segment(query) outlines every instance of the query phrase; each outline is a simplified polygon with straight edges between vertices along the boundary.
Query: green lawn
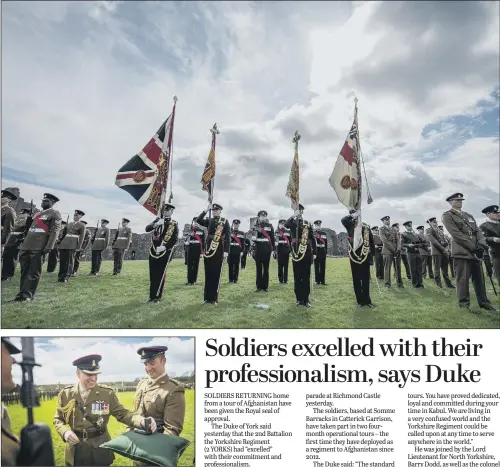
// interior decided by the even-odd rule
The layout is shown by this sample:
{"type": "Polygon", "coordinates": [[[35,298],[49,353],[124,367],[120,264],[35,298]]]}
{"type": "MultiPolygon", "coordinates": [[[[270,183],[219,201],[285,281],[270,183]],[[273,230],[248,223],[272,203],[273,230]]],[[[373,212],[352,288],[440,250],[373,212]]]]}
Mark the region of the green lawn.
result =
{"type": "MultiPolygon", "coordinates": [[[[280,284],[277,277],[277,262],[271,259],[269,293],[255,292],[255,262],[249,257],[246,270],[240,272],[239,284],[229,284],[225,265],[218,306],[202,305],[204,273],[202,261],[197,286],[185,286],[186,270],[183,260],[174,260],[170,263],[163,300],[158,304],[146,304],[149,288],[148,261],[125,261],[121,276],[112,276],[112,262],[104,261],[99,277],[88,276],[90,262],[81,263],[79,276],[72,278],[67,286],[57,283],[56,273],[48,274],[44,270],[35,301],[26,303],[6,303],[17,294],[19,283],[19,267],[13,280],[2,284],[2,327],[8,328],[247,328],[500,328],[500,316],[483,309],[478,316],[458,308],[455,289],[438,289],[432,280],[425,279],[425,289],[413,289],[405,278],[405,289],[385,289],[379,280],[380,293],[374,281],[371,292],[372,301],[378,306],[373,310],[364,308],[356,309],[349,264],[347,259],[329,258],[327,262],[326,286],[315,286],[311,300],[314,308],[296,307],[293,289],[293,271],[290,263],[288,284],[280,284]]],[[[500,303],[487,282],[487,290],[492,303],[500,303]]],[[[478,309],[471,283],[472,305],[478,309]]]]}
{"type": "MultiPolygon", "coordinates": [[[[34,409],[34,418],[36,423],[46,423],[51,429],[56,466],[64,466],[64,456],[65,444],[55,430],[52,423],[56,408],[56,398],[51,400],[42,402],[41,406],[34,409]]],[[[187,389],[185,392],[186,400],[186,414],[184,426],[181,436],[191,442],[179,461],[178,466],[192,466],[195,450],[195,436],[194,415],[195,391],[187,389]]],[[[21,429],[27,424],[27,411],[19,404],[6,406],[8,410],[12,423],[12,429],[15,434],[19,436],[21,429]]],[[[125,432],[126,426],[118,422],[114,417],[110,417],[108,428],[112,439],[125,432]]],[[[119,401],[126,407],[132,411],[134,392],[118,392],[119,401]]],[[[133,466],[133,460],[115,454],[114,466],[133,466]]]]}

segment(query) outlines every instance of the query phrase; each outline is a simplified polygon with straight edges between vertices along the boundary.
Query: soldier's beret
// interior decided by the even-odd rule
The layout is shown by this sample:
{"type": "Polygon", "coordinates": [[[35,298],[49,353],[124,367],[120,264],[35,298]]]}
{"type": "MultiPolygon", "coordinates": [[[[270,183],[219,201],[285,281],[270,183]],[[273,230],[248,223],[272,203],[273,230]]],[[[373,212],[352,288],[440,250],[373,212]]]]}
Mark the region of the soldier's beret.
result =
{"type": "Polygon", "coordinates": [[[407,221],[402,224],[405,226],[410,226],[412,225],[412,221],[407,221]]]}
{"type": "Polygon", "coordinates": [[[305,209],[303,205],[301,204],[299,204],[299,210],[304,210],[305,209]]]}
{"type": "Polygon", "coordinates": [[[81,223],[84,223],[82,224],[87,225],[87,221],[83,221],[82,219],[81,223]]]}
{"type": "Polygon", "coordinates": [[[88,374],[98,374],[102,372],[99,369],[99,363],[102,359],[101,355],[95,354],[84,356],[74,360],[72,364],[77,367],[77,369],[82,371],[88,374]]]}
{"type": "Polygon", "coordinates": [[[258,212],[258,216],[266,216],[268,215],[267,211],[263,210],[262,210],[258,212]]]}
{"type": "Polygon", "coordinates": [[[86,214],[83,211],[79,210],[75,210],[75,215],[83,216],[86,214]]]}
{"type": "Polygon", "coordinates": [[[322,223],[322,221],[321,220],[318,220],[314,221],[314,224],[317,225],[321,225],[322,223]]]}
{"type": "Polygon", "coordinates": [[[110,222],[106,219],[101,219],[101,222],[109,223],[110,222]]]}
{"type": "Polygon", "coordinates": [[[49,193],[45,193],[43,196],[44,200],[45,199],[51,200],[54,204],[55,203],[59,201],[59,198],[54,195],[53,195],[49,193]]]}
{"type": "Polygon", "coordinates": [[[390,216],[385,216],[381,218],[381,221],[390,220],[390,216]]]}
{"type": "Polygon", "coordinates": [[[141,357],[141,362],[146,363],[153,360],[159,356],[163,356],[168,349],[168,347],[164,346],[152,346],[150,347],[144,347],[140,348],[137,352],[141,357]]]}
{"type": "Polygon", "coordinates": [[[212,205],[212,209],[215,210],[221,210],[223,209],[221,205],[215,203],[213,204],[212,205]]]}
{"type": "Polygon", "coordinates": [[[462,200],[466,199],[464,198],[462,193],[455,193],[446,198],[446,201],[458,200],[462,200]]]}
{"type": "Polygon", "coordinates": [[[240,224],[241,223],[239,219],[235,219],[234,221],[233,219],[233,224],[240,224]]]}
{"type": "Polygon", "coordinates": [[[175,206],[169,203],[165,204],[165,209],[175,209],[175,206]]]}
{"type": "Polygon", "coordinates": [[[391,225],[393,226],[391,227],[399,227],[399,223],[395,223],[391,225]]]}
{"type": "Polygon", "coordinates": [[[482,212],[484,214],[494,213],[498,213],[499,211],[499,206],[497,205],[492,205],[483,209],[482,212]]]}
{"type": "Polygon", "coordinates": [[[2,190],[1,193],[1,197],[5,197],[8,198],[13,201],[17,200],[17,196],[15,194],[8,190],[2,190]]]}
{"type": "Polygon", "coordinates": [[[278,222],[279,224],[282,223],[286,223],[286,220],[284,219],[280,219],[278,222]]]}
{"type": "Polygon", "coordinates": [[[415,229],[420,230],[424,230],[424,226],[419,226],[415,229]]]}
{"type": "Polygon", "coordinates": [[[26,208],[22,208],[20,211],[20,214],[28,214],[30,213],[30,209],[26,208]]]}
{"type": "Polygon", "coordinates": [[[3,337],[2,336],[1,341],[6,347],[10,355],[11,354],[17,354],[21,353],[21,350],[20,350],[11,342],[9,337],[3,337]]]}
{"type": "Polygon", "coordinates": [[[427,223],[435,222],[436,221],[436,217],[431,217],[433,218],[429,218],[427,221],[427,223]]]}
{"type": "Polygon", "coordinates": [[[123,218],[122,221],[129,222],[130,222],[130,220],[126,218],[123,218]]]}

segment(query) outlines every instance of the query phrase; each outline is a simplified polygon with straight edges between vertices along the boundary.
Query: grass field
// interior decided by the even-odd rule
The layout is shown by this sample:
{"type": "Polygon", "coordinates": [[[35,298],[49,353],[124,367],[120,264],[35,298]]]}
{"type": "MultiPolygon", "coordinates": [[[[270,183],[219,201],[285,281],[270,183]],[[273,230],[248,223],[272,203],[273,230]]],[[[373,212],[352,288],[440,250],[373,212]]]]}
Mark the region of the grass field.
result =
{"type": "MultiPolygon", "coordinates": [[[[65,466],[64,457],[65,444],[55,430],[52,423],[56,408],[56,397],[53,400],[42,402],[41,407],[34,408],[34,416],[35,422],[47,424],[51,429],[56,466],[65,466]]],[[[191,443],[181,457],[177,466],[191,466],[195,451],[195,437],[194,412],[195,390],[186,390],[186,414],[184,426],[181,436],[191,442],[191,443]]],[[[20,404],[6,406],[11,419],[13,432],[18,436],[22,428],[27,422],[27,411],[20,404]]],[[[112,439],[125,432],[126,426],[118,422],[114,417],[110,417],[110,421],[108,425],[108,430],[112,439]]],[[[134,393],[130,392],[120,393],[117,393],[121,403],[127,408],[132,409],[134,393]]],[[[132,460],[115,454],[114,466],[133,466],[132,460]]]]}
{"type": "MultiPolygon", "coordinates": [[[[147,304],[149,286],[148,261],[125,261],[121,276],[112,276],[112,261],[103,262],[100,277],[87,276],[90,269],[90,262],[81,263],[79,275],[71,279],[68,285],[58,284],[56,273],[48,274],[44,270],[35,301],[26,303],[6,303],[18,293],[19,281],[19,267],[13,280],[2,284],[2,327],[7,328],[248,328],[500,328],[500,315],[484,310],[477,315],[458,308],[455,289],[439,289],[431,279],[425,279],[425,289],[413,289],[408,281],[404,279],[405,289],[385,289],[379,280],[380,293],[374,281],[371,291],[372,301],[377,305],[376,309],[356,309],[349,263],[345,258],[331,258],[327,259],[326,286],[315,286],[311,299],[313,308],[296,307],[293,289],[293,272],[290,260],[289,284],[280,284],[277,277],[277,263],[271,259],[269,293],[255,292],[255,263],[249,256],[246,269],[240,272],[239,284],[228,284],[227,265],[224,269],[218,306],[202,305],[204,273],[201,260],[197,286],[186,286],[186,269],[182,259],[170,262],[163,300],[158,304],[147,304]]],[[[499,301],[488,282],[487,289],[490,300],[498,305],[499,301]]],[[[471,284],[471,304],[478,309],[471,284]]]]}

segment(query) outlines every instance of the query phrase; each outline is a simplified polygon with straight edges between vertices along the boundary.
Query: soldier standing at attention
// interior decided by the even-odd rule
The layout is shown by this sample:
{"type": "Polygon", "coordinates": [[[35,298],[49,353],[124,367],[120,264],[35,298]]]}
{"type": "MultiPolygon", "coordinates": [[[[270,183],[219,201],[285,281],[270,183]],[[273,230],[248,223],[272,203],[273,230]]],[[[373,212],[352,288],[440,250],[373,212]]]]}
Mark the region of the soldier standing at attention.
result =
{"type": "Polygon", "coordinates": [[[280,283],[288,284],[288,270],[290,253],[291,241],[290,234],[289,230],[285,228],[286,219],[280,219],[278,223],[278,228],[276,229],[275,236],[276,255],[278,263],[278,278],[280,283]]]}
{"type": "Polygon", "coordinates": [[[67,284],[73,271],[74,263],[76,252],[81,250],[85,236],[86,229],[85,224],[81,223],[81,218],[86,214],[80,210],[75,210],[73,220],[73,222],[69,222],[65,227],[62,240],[59,246],[60,258],[59,267],[58,282],[67,284]]]}
{"type": "Polygon", "coordinates": [[[244,244],[244,250],[243,254],[241,258],[241,268],[243,271],[246,267],[246,265],[247,257],[250,251],[251,247],[251,242],[249,238],[248,239],[249,232],[245,233],[244,244]]]}
{"type": "MultiPolygon", "coordinates": [[[[73,271],[71,275],[73,278],[77,273],[79,268],[81,255],[85,253],[85,251],[88,246],[90,242],[91,236],[91,232],[86,227],[85,232],[85,234],[82,246],[80,250],[76,251],[75,255],[73,271]]],[[[86,226],[87,226],[87,222],[82,220],[81,223],[82,223],[86,226]]]]}
{"type": "Polygon", "coordinates": [[[261,291],[268,292],[269,284],[269,266],[272,252],[274,249],[274,230],[272,225],[267,220],[268,211],[262,210],[258,214],[258,218],[253,230],[252,240],[254,244],[254,257],[256,265],[256,290],[257,292],[261,291]]]}
{"type": "Polygon", "coordinates": [[[173,251],[178,239],[179,232],[178,223],[172,219],[172,214],[176,207],[168,203],[164,207],[164,218],[157,218],[150,224],[145,227],[146,232],[153,232],[149,254],[149,266],[150,288],[148,302],[158,303],[162,297],[167,271],[168,264],[171,260],[173,251]]]}
{"type": "MultiPolygon", "coordinates": [[[[120,403],[114,389],[108,386],[97,384],[97,376],[100,372],[99,363],[103,358],[99,355],[88,355],[75,360],[72,365],[77,367],[76,373],[78,380],[77,384],[66,386],[58,395],[56,411],[53,421],[56,431],[66,444],[65,455],[65,466],[110,466],[114,460],[114,452],[98,447],[111,439],[107,426],[111,415],[120,422],[130,427],[146,430],[146,418],[128,410],[120,403]]],[[[151,431],[155,431],[156,423],[153,418],[149,418],[151,431]]]]}
{"type": "Polygon", "coordinates": [[[14,276],[16,265],[18,259],[19,251],[23,238],[26,234],[31,224],[27,221],[31,220],[29,216],[30,209],[23,208],[17,217],[12,230],[4,246],[2,262],[2,268],[1,279],[2,281],[9,280],[14,276]]]}
{"type": "Polygon", "coordinates": [[[407,249],[408,259],[410,267],[410,272],[412,279],[412,284],[414,288],[424,288],[422,281],[422,258],[420,254],[420,246],[421,240],[417,234],[412,230],[412,221],[408,221],[403,224],[407,231],[402,233],[401,240],[402,246],[407,249]]]}
{"type": "Polygon", "coordinates": [[[396,239],[397,248],[397,252],[394,258],[395,278],[397,282],[399,288],[404,288],[402,280],[402,270],[401,266],[402,260],[402,251],[407,249],[403,247],[401,240],[400,228],[399,223],[393,223],[392,227],[395,233],[396,239]]]}
{"type": "Polygon", "coordinates": [[[446,284],[447,288],[455,288],[452,283],[448,275],[448,257],[447,242],[442,232],[438,228],[436,218],[432,217],[426,221],[430,226],[426,231],[426,236],[431,245],[431,251],[434,269],[434,279],[438,287],[442,288],[441,271],[446,284]]]}
{"type": "Polygon", "coordinates": [[[380,220],[384,223],[380,228],[380,237],[383,244],[382,255],[383,255],[384,273],[384,280],[386,289],[391,287],[391,268],[394,262],[394,259],[398,252],[398,245],[395,231],[390,225],[390,216],[385,216],[380,220]]]}
{"type": "MultiPolygon", "coordinates": [[[[2,401],[1,430],[1,466],[18,466],[17,459],[21,448],[19,440],[12,430],[10,417],[7,410],[2,401]]],[[[13,345],[8,337],[1,337],[1,367],[2,371],[1,380],[1,388],[2,396],[13,390],[16,386],[13,380],[12,373],[12,366],[15,361],[12,355],[22,353],[17,347],[13,345]]]]}
{"type": "Polygon", "coordinates": [[[464,198],[462,193],[456,193],[445,199],[451,204],[451,209],[443,213],[442,221],[452,238],[451,253],[455,263],[456,285],[459,307],[470,310],[469,279],[472,279],[473,285],[480,308],[492,311],[499,312],[490,302],[486,294],[482,263],[483,252],[489,248],[483,234],[472,215],[461,210],[464,198]]]}
{"type": "Polygon", "coordinates": [[[185,251],[187,270],[187,281],[185,285],[189,285],[191,286],[195,285],[197,281],[200,259],[204,254],[205,234],[196,221],[198,217],[193,217],[191,229],[186,238],[186,247],[185,251]]]}
{"type": "Polygon", "coordinates": [[[102,252],[108,247],[110,238],[110,231],[108,227],[109,221],[106,219],[101,219],[101,227],[96,230],[93,237],[92,242],[91,251],[92,249],[92,256],[91,271],[89,275],[97,276],[99,273],[102,261],[102,252]]]}
{"type": "Polygon", "coordinates": [[[61,214],[52,207],[59,199],[52,194],[46,193],[43,198],[41,204],[42,211],[35,214],[30,228],[20,248],[20,252],[19,261],[21,269],[20,291],[14,300],[24,302],[32,300],[35,295],[41,275],[42,267],[42,256],[49,253],[53,248],[58,235],[61,224],[61,214]]]}
{"type": "Polygon", "coordinates": [[[349,255],[353,282],[353,286],[355,293],[358,307],[364,307],[375,308],[371,301],[369,288],[370,280],[370,257],[374,255],[375,247],[373,237],[370,228],[367,224],[362,223],[362,243],[355,251],[353,248],[355,227],[359,221],[359,212],[350,209],[349,215],[340,220],[348,233],[349,247],[349,255]]]}
{"type": "Polygon", "coordinates": [[[1,193],[1,240],[2,254],[3,252],[3,248],[7,241],[14,226],[16,219],[16,213],[13,208],[9,206],[9,202],[17,200],[17,196],[13,193],[7,190],[2,190],[1,193]]]}
{"type": "Polygon", "coordinates": [[[417,235],[420,241],[419,246],[419,250],[422,260],[422,278],[425,279],[427,275],[427,269],[429,272],[429,278],[434,280],[434,276],[432,266],[432,259],[430,246],[430,242],[425,236],[424,226],[418,226],[416,230],[417,231],[417,235]]]}
{"type": "Polygon", "coordinates": [[[448,261],[450,268],[450,274],[452,278],[455,278],[455,271],[453,259],[451,255],[451,238],[449,235],[445,234],[444,228],[441,224],[438,228],[443,235],[447,243],[448,257],[448,261]]]}
{"type": "Polygon", "coordinates": [[[243,232],[239,230],[240,220],[234,219],[231,234],[231,240],[229,253],[228,260],[228,265],[229,283],[234,283],[235,285],[238,281],[241,256],[242,256],[244,251],[244,241],[245,237],[243,232]]]}
{"type": "Polygon", "coordinates": [[[113,275],[117,275],[121,273],[123,263],[123,259],[125,252],[130,246],[132,242],[132,230],[128,226],[130,222],[129,219],[123,218],[122,221],[122,227],[118,229],[116,234],[115,239],[112,244],[114,264],[113,275]]]}
{"type": "Polygon", "coordinates": [[[217,305],[223,262],[227,260],[229,252],[231,231],[229,223],[226,218],[221,217],[222,206],[214,203],[213,205],[209,204],[206,209],[197,217],[197,223],[207,228],[208,232],[204,258],[205,274],[204,299],[204,303],[217,305]],[[207,213],[212,208],[213,217],[210,219],[204,219],[207,213]]]}
{"type": "Polygon", "coordinates": [[[382,280],[384,277],[383,262],[383,258],[382,253],[383,243],[381,239],[379,234],[379,230],[377,226],[371,227],[375,250],[375,256],[374,254],[375,266],[376,278],[382,280]]]}
{"type": "Polygon", "coordinates": [[[307,221],[302,219],[304,207],[299,203],[299,209],[294,212],[294,216],[290,217],[284,225],[290,230],[292,241],[292,260],[294,276],[294,290],[296,297],[296,306],[313,307],[309,301],[310,289],[310,279],[312,262],[316,259],[317,251],[311,224],[307,221]]]}
{"type": "Polygon", "coordinates": [[[494,275],[500,287],[500,215],[499,206],[495,205],[486,207],[482,211],[488,218],[488,220],[479,226],[489,247],[489,255],[494,275]]]}
{"type": "Polygon", "coordinates": [[[166,361],[165,352],[169,349],[165,346],[140,347],[137,352],[140,356],[148,376],[140,381],[136,389],[134,400],[135,411],[145,417],[154,418],[156,425],[156,432],[177,436],[181,434],[184,424],[186,407],[184,386],[178,381],[169,377],[166,371],[166,361]]]}
{"type": "Polygon", "coordinates": [[[53,273],[56,269],[59,259],[59,245],[63,238],[65,231],[65,226],[67,225],[66,221],[61,221],[61,228],[55,244],[53,249],[49,252],[47,262],[47,273],[53,273]]]}
{"type": "Polygon", "coordinates": [[[326,285],[325,280],[327,249],[328,245],[326,232],[321,229],[322,221],[317,219],[314,223],[314,235],[316,243],[317,251],[317,257],[314,262],[315,270],[315,281],[317,285],[326,285]]]}

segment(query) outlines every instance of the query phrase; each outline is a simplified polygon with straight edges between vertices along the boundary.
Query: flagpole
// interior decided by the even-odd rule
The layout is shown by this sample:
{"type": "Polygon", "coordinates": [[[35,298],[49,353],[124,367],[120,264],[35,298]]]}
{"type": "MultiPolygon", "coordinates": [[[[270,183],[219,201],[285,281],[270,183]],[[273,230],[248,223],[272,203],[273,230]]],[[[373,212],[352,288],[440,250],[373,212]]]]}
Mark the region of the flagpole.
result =
{"type": "MultiPolygon", "coordinates": [[[[215,164],[215,159],[216,139],[216,135],[220,134],[220,132],[217,127],[217,123],[214,123],[213,127],[210,130],[212,137],[211,149],[213,149],[214,153],[214,166],[215,164]]],[[[210,204],[214,203],[213,202],[214,189],[215,181],[215,174],[214,172],[214,176],[210,182],[209,201],[210,204]]],[[[209,223],[211,219],[211,214],[212,210],[210,210],[209,213],[209,223]]]]}
{"type": "MultiPolygon", "coordinates": [[[[173,199],[173,159],[174,147],[173,143],[175,116],[176,104],[178,100],[177,96],[173,96],[174,105],[172,115],[171,131],[170,144],[170,156],[169,154],[170,159],[169,163],[170,179],[170,188],[169,203],[171,203],[173,199]]],[[[168,176],[167,179],[168,181],[168,176]]]]}
{"type": "MultiPolygon", "coordinates": [[[[301,217],[300,213],[300,209],[299,188],[297,191],[296,209],[299,210],[299,214],[297,217],[296,239],[296,255],[298,255],[299,243],[298,243],[299,221],[300,217],[301,217]]],[[[295,155],[297,155],[297,163],[298,161],[298,145],[300,138],[301,140],[301,136],[298,131],[297,129],[296,131],[293,140],[295,152],[294,155],[294,161],[295,159],[295,155]]],[[[298,181],[300,182],[300,177],[298,181]]]]}

